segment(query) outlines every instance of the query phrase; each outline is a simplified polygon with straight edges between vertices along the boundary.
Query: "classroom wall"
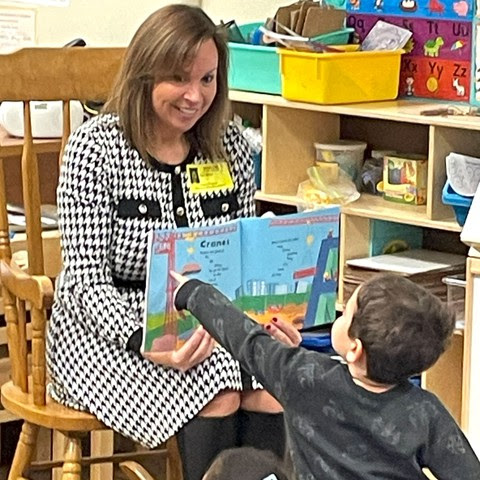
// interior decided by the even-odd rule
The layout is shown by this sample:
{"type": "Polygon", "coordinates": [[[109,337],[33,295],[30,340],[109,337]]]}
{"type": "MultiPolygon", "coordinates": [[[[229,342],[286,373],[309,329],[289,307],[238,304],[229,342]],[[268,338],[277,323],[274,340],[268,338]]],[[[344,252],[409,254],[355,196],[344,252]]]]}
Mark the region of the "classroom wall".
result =
{"type": "MultiPolygon", "coordinates": [[[[38,46],[61,46],[74,38],[81,37],[91,46],[123,46],[127,45],[137,28],[148,15],[160,7],[172,3],[182,3],[201,6],[212,18],[216,22],[234,19],[239,23],[262,20],[269,16],[273,16],[279,6],[291,4],[294,0],[162,0],[71,0],[69,7],[36,7],[37,15],[36,19],[37,41],[38,46]]],[[[6,3],[0,0],[0,7],[6,3]]]]}
{"type": "Polygon", "coordinates": [[[294,3],[294,0],[205,0],[201,0],[202,7],[212,18],[217,23],[221,20],[227,21],[233,19],[240,23],[245,23],[259,20],[263,20],[274,15],[278,7],[294,3]]]}
{"type": "Polygon", "coordinates": [[[149,14],[161,7],[173,3],[181,3],[195,5],[200,5],[200,0],[150,0],[71,0],[69,7],[37,7],[36,27],[37,31],[37,44],[41,46],[61,46],[74,38],[81,37],[91,46],[126,46],[138,27],[149,14]]]}

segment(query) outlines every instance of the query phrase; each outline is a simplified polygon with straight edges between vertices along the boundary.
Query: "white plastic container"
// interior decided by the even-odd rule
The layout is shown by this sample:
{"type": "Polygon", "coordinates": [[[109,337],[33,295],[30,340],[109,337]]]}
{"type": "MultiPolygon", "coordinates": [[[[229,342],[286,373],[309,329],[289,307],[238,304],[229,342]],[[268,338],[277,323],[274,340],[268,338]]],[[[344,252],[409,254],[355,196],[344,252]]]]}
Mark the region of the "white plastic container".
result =
{"type": "Polygon", "coordinates": [[[364,159],[364,153],[367,146],[366,142],[350,140],[339,140],[334,143],[314,143],[316,151],[316,157],[317,161],[328,162],[334,162],[338,164],[343,171],[344,171],[355,181],[359,175],[364,159]]]}
{"type": "MultiPolygon", "coordinates": [[[[30,101],[32,132],[33,138],[53,138],[62,137],[63,125],[63,103],[60,101],[30,101]]],[[[23,110],[23,102],[16,102],[4,101],[0,106],[0,125],[6,130],[9,135],[22,138],[24,135],[23,110]]],[[[84,114],[82,104],[78,101],[74,100],[70,102],[71,116],[70,123],[71,131],[74,131],[83,121],[84,114]]]]}

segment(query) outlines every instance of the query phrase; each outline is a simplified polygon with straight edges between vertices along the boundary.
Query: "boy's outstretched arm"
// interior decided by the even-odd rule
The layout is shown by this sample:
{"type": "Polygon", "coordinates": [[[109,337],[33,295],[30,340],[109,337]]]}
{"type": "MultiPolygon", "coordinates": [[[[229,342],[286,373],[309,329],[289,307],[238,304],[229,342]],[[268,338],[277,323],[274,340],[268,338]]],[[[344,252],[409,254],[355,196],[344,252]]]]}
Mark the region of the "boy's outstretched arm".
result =
{"type": "MultiPolygon", "coordinates": [[[[270,336],[263,327],[251,319],[236,307],[222,294],[215,287],[194,279],[181,284],[176,292],[175,305],[178,310],[187,309],[199,320],[207,331],[237,359],[248,372],[256,377],[268,391],[281,401],[283,386],[291,375],[296,376],[297,368],[304,365],[307,356],[320,354],[282,344],[270,336]]],[[[184,282],[184,277],[172,275],[178,280],[184,282]]]]}

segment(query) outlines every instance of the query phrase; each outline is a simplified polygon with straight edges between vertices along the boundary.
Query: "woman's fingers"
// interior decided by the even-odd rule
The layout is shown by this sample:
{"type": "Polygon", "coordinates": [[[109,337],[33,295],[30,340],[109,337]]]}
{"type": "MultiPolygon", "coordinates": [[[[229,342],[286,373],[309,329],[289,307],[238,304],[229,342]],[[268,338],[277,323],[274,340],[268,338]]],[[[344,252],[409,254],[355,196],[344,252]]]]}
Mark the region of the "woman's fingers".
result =
{"type": "Polygon", "coordinates": [[[293,344],[289,337],[283,332],[274,325],[275,324],[270,323],[265,326],[267,332],[274,338],[282,343],[287,344],[285,345],[293,346],[293,344]]]}
{"type": "Polygon", "coordinates": [[[207,333],[202,327],[198,327],[194,332],[181,348],[174,352],[173,356],[175,361],[182,365],[188,363],[189,360],[195,353],[202,341],[202,340],[207,333]]]}
{"type": "Polygon", "coordinates": [[[288,345],[293,346],[297,346],[301,343],[302,339],[300,332],[289,322],[285,321],[280,318],[273,318],[271,322],[266,326],[266,331],[272,336],[279,341],[288,345]]]}
{"type": "Polygon", "coordinates": [[[215,343],[214,339],[207,333],[206,333],[195,352],[190,359],[190,367],[202,362],[204,360],[210,356],[213,350],[215,343]]]}

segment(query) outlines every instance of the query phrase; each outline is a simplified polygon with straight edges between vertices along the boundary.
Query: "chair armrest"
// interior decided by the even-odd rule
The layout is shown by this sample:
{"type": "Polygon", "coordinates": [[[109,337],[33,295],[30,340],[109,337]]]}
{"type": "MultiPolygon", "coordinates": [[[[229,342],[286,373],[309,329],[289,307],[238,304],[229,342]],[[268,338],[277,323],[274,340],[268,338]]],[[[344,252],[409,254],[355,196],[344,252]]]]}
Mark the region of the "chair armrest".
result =
{"type": "Polygon", "coordinates": [[[24,301],[30,302],[33,307],[40,309],[50,308],[53,303],[54,287],[50,278],[44,275],[30,275],[23,270],[12,260],[0,260],[0,273],[2,285],[7,290],[16,297],[24,301]]]}

